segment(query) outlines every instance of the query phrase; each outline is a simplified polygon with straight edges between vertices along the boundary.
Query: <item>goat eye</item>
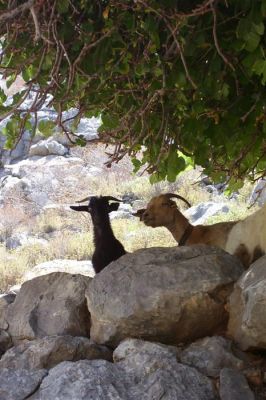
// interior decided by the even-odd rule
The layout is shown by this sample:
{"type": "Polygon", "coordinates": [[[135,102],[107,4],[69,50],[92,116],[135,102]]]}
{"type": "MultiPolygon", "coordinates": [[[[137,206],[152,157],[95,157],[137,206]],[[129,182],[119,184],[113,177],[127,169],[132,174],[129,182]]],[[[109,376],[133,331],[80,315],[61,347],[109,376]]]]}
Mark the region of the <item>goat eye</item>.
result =
{"type": "Polygon", "coordinates": [[[169,206],[169,203],[162,203],[162,206],[169,206]]]}

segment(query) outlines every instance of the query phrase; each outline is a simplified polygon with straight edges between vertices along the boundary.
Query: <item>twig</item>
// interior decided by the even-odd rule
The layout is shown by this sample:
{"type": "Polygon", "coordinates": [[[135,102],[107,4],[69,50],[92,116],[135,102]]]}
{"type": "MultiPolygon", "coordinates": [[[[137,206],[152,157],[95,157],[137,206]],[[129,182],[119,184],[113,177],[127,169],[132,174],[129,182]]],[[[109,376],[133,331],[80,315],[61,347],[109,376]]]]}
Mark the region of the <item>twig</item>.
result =
{"type": "Polygon", "coordinates": [[[231,64],[227,58],[223,53],[219,45],[218,39],[217,36],[217,17],[216,10],[214,4],[214,2],[213,1],[210,5],[213,15],[213,35],[215,46],[217,51],[220,56],[224,61],[232,70],[233,71],[235,71],[235,67],[231,64]]]}

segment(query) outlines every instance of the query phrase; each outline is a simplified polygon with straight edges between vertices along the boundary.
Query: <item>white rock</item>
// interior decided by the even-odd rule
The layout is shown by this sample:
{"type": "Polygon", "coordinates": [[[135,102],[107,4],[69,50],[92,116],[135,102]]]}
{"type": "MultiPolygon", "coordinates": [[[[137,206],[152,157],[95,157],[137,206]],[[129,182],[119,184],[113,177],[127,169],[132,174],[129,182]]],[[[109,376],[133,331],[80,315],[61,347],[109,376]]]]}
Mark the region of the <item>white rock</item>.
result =
{"type": "Polygon", "coordinates": [[[204,224],[209,217],[220,214],[229,212],[229,207],[224,203],[205,202],[207,203],[199,203],[199,204],[195,206],[190,208],[184,212],[185,216],[195,225],[202,224],[204,224]]]}

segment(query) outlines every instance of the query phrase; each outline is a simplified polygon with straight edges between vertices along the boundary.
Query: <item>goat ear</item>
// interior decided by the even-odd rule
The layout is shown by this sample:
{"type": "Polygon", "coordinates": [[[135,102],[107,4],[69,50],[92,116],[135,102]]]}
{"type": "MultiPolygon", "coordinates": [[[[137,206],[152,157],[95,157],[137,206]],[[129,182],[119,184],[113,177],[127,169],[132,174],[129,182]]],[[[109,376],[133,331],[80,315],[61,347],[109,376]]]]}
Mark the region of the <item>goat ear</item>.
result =
{"type": "Polygon", "coordinates": [[[119,207],[119,203],[115,202],[110,204],[109,203],[109,207],[108,212],[117,211],[119,207]]]}
{"type": "Polygon", "coordinates": [[[85,205],[83,206],[70,206],[71,209],[75,211],[88,212],[89,212],[89,209],[87,205],[85,207],[85,205]]]}
{"type": "Polygon", "coordinates": [[[142,221],[142,219],[143,215],[146,210],[147,209],[140,209],[138,210],[134,213],[131,214],[134,216],[139,217],[140,221],[142,221]]]}

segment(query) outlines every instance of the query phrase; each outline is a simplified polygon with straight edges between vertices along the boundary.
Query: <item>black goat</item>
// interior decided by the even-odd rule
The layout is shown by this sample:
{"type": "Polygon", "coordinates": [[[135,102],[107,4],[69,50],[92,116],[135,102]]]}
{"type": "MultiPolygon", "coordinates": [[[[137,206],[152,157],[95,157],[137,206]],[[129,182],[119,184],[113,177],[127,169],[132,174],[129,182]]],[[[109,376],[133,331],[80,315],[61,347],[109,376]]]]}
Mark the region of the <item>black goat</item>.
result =
{"type": "Polygon", "coordinates": [[[117,199],[111,196],[91,196],[77,202],[80,203],[89,200],[88,205],[74,206],[70,206],[71,210],[86,212],[90,213],[93,224],[94,240],[95,250],[92,257],[92,262],[95,272],[98,273],[110,263],[125,254],[126,252],[123,246],[116,238],[113,233],[110,222],[109,213],[118,209],[120,200],[117,199]]]}

